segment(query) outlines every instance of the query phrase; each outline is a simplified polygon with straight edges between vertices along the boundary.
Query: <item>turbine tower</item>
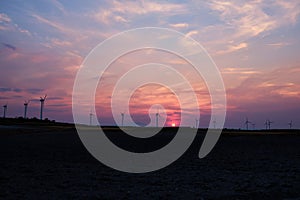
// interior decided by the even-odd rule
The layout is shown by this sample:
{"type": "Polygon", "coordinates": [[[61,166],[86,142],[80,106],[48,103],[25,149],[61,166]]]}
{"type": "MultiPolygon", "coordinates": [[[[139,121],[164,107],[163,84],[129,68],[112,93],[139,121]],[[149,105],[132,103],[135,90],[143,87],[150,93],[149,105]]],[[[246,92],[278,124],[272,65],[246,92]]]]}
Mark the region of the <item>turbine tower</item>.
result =
{"type": "Polygon", "coordinates": [[[215,130],[216,128],[216,120],[213,121],[214,127],[215,130]]]}
{"type": "Polygon", "coordinates": [[[159,111],[158,109],[156,115],[155,113],[156,119],[156,127],[158,127],[158,119],[160,115],[159,116],[159,111]]]}
{"type": "Polygon", "coordinates": [[[271,124],[275,122],[268,120],[268,125],[269,131],[271,128],[271,124]]]}
{"type": "Polygon", "coordinates": [[[266,128],[267,131],[268,128],[269,120],[267,119],[264,124],[266,128]]]}
{"type": "Polygon", "coordinates": [[[124,113],[121,113],[121,125],[124,126],[124,113]]]}
{"type": "Polygon", "coordinates": [[[26,101],[24,103],[24,119],[28,118],[27,117],[27,108],[30,101],[30,100],[26,101]]]}
{"type": "Polygon", "coordinates": [[[292,119],[288,124],[290,129],[292,129],[293,125],[292,119]]]}
{"type": "Polygon", "coordinates": [[[196,117],[195,119],[195,128],[197,129],[199,125],[199,121],[196,117]]]}
{"type": "Polygon", "coordinates": [[[43,97],[45,98],[41,97],[40,98],[41,105],[40,112],[40,120],[44,119],[43,118],[43,115],[44,103],[46,99],[47,95],[47,94],[43,97]]]}
{"type": "Polygon", "coordinates": [[[6,118],[6,113],[8,105],[6,104],[4,105],[3,106],[4,109],[3,118],[6,118]]]}
{"type": "Polygon", "coordinates": [[[246,126],[247,131],[249,127],[248,127],[251,122],[247,119],[249,118],[246,118],[245,124],[246,126]]]}
{"type": "Polygon", "coordinates": [[[91,110],[89,115],[90,119],[90,126],[92,126],[93,116],[92,110],[91,110]]]}
{"type": "Polygon", "coordinates": [[[252,127],[254,131],[255,129],[255,123],[252,123],[252,127]]]}

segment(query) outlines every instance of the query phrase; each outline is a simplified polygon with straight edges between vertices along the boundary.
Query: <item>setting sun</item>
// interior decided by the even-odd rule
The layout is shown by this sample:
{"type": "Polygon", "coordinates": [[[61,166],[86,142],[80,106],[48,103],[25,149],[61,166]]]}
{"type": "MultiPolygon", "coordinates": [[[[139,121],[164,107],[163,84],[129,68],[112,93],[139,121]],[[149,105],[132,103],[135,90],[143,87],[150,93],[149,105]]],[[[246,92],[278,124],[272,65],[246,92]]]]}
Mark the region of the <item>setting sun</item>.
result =
{"type": "Polygon", "coordinates": [[[174,123],[172,123],[171,126],[174,127],[177,125],[174,123]]]}

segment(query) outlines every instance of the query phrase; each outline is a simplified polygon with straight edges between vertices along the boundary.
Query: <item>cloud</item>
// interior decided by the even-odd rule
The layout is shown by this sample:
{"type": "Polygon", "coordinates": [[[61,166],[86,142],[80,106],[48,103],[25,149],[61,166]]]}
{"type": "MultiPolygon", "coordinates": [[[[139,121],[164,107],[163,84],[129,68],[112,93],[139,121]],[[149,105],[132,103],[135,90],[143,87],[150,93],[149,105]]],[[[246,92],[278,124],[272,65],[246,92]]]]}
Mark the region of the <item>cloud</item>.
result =
{"type": "Polygon", "coordinates": [[[226,26],[230,26],[236,31],[235,36],[255,36],[263,32],[271,29],[277,26],[277,21],[263,11],[263,6],[262,1],[250,1],[246,2],[242,1],[224,1],[214,0],[210,2],[210,8],[215,11],[219,12],[221,20],[225,22],[226,26]]]}
{"type": "Polygon", "coordinates": [[[8,30],[10,29],[10,25],[11,21],[12,21],[10,17],[4,13],[0,13],[0,31],[3,30],[8,30]]]}
{"type": "Polygon", "coordinates": [[[2,43],[5,47],[14,51],[17,49],[15,46],[5,43],[2,43]]]}
{"type": "Polygon", "coordinates": [[[172,3],[162,2],[159,3],[151,1],[133,1],[125,2],[117,1],[113,1],[113,10],[117,12],[123,13],[134,14],[140,15],[150,13],[169,13],[173,15],[187,11],[185,5],[172,3]]]}
{"type": "Polygon", "coordinates": [[[296,0],[287,1],[257,0],[246,1],[238,0],[229,1],[211,0],[206,3],[210,10],[212,10],[212,14],[220,20],[220,22],[204,27],[199,33],[199,37],[206,42],[209,46],[215,50],[218,49],[223,49],[222,53],[231,53],[244,48],[238,48],[241,44],[249,42],[252,38],[264,37],[269,34],[274,30],[286,26],[295,24],[300,13],[300,2],[296,0]]]}
{"type": "Polygon", "coordinates": [[[193,35],[197,35],[198,33],[198,31],[197,30],[194,30],[190,31],[184,36],[188,37],[192,37],[193,35]]]}
{"type": "Polygon", "coordinates": [[[230,67],[232,68],[225,68],[221,70],[221,73],[224,74],[233,74],[237,75],[248,74],[248,75],[255,74],[259,74],[263,73],[259,71],[252,68],[240,68],[234,67],[236,68],[230,67]]]}
{"type": "Polygon", "coordinates": [[[57,0],[51,0],[52,4],[59,10],[63,13],[66,14],[65,8],[64,7],[62,3],[61,3],[57,0]]]}
{"type": "Polygon", "coordinates": [[[170,24],[170,27],[175,28],[185,28],[189,27],[189,24],[187,23],[179,23],[175,24],[170,24]]]}
{"type": "Polygon", "coordinates": [[[4,88],[0,88],[0,92],[8,92],[12,90],[13,89],[9,88],[3,87],[4,88]]]}
{"type": "Polygon", "coordinates": [[[14,92],[19,93],[23,92],[33,94],[39,94],[43,92],[44,90],[45,89],[35,88],[16,88],[2,87],[1,89],[0,87],[0,92],[14,92]]]}
{"type": "Polygon", "coordinates": [[[71,30],[65,27],[67,26],[65,26],[61,24],[47,19],[41,16],[36,14],[32,14],[31,16],[38,20],[40,22],[48,25],[52,27],[57,29],[58,30],[62,32],[68,32],[71,30]]]}
{"type": "Polygon", "coordinates": [[[27,92],[31,94],[39,94],[43,92],[44,90],[45,89],[35,88],[29,88],[25,90],[27,92]]]}
{"type": "Polygon", "coordinates": [[[114,22],[119,22],[126,23],[130,22],[134,18],[142,15],[153,14],[172,15],[170,16],[186,13],[187,9],[186,5],[166,2],[159,2],[161,3],[146,1],[128,1],[124,2],[115,0],[108,5],[108,8],[100,8],[99,11],[92,14],[92,17],[96,20],[104,24],[110,24],[114,22]]]}
{"type": "Polygon", "coordinates": [[[268,46],[281,47],[291,45],[290,43],[284,42],[280,42],[276,43],[271,43],[267,44],[268,46]]]}
{"type": "Polygon", "coordinates": [[[287,22],[293,23],[294,25],[297,21],[298,16],[300,13],[300,2],[297,0],[292,0],[286,1],[278,0],[274,2],[276,3],[274,4],[278,5],[281,9],[281,13],[283,18],[282,20],[281,18],[281,23],[284,23],[283,19],[287,22]]]}
{"type": "Polygon", "coordinates": [[[69,41],[65,40],[61,40],[57,38],[48,39],[50,40],[50,41],[46,43],[43,43],[43,46],[45,46],[49,48],[58,47],[71,47],[72,45],[73,44],[69,41]]]}
{"type": "MultiPolygon", "coordinates": [[[[227,93],[228,101],[229,106],[234,106],[238,109],[249,108],[250,110],[256,106],[269,104],[270,105],[260,109],[267,110],[272,109],[275,105],[280,106],[276,110],[283,110],[287,107],[293,107],[295,100],[300,100],[300,82],[298,78],[299,76],[299,71],[295,73],[296,67],[283,67],[270,71],[261,71],[260,73],[256,73],[248,74],[248,77],[237,86],[231,89],[227,89],[227,93]],[[286,103],[290,101],[292,103],[286,103]]],[[[252,110],[258,110],[256,108],[252,110]]]]}
{"type": "Polygon", "coordinates": [[[226,50],[222,50],[217,52],[217,54],[224,54],[233,52],[238,50],[243,49],[248,47],[248,44],[244,42],[242,43],[241,43],[237,45],[232,45],[228,46],[226,50]]]}
{"type": "Polygon", "coordinates": [[[6,14],[2,13],[0,13],[0,30],[5,31],[17,31],[19,32],[27,35],[30,36],[32,35],[29,31],[25,29],[20,27],[17,23],[13,23],[12,19],[6,14]]]}
{"type": "Polygon", "coordinates": [[[10,23],[12,21],[10,17],[8,15],[4,13],[0,13],[0,23],[10,23]]]}

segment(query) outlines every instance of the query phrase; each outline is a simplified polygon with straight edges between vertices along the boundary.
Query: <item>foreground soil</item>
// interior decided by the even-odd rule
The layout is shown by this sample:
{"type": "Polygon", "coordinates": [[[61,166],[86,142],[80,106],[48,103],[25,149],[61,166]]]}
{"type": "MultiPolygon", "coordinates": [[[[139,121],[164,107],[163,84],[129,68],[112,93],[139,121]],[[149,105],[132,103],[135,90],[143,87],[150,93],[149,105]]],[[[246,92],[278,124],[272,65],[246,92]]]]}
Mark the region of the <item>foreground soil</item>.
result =
{"type": "MultiPolygon", "coordinates": [[[[112,169],[99,162],[90,155],[82,144],[74,128],[70,126],[53,127],[21,126],[2,126],[0,128],[0,199],[13,199],[17,198],[34,199],[139,199],[268,199],[300,199],[300,134],[284,134],[260,133],[251,135],[234,133],[235,134],[223,134],[212,152],[202,160],[197,157],[204,134],[200,131],[189,150],[178,160],[166,168],[154,172],[143,174],[132,174],[120,172],[112,169]]],[[[110,139],[119,145],[129,149],[133,147],[133,151],[142,151],[148,146],[138,141],[131,141],[130,138],[123,137],[120,131],[108,129],[106,132],[110,139]]],[[[155,141],[147,141],[158,147],[172,138],[173,130],[167,129],[165,134],[160,134],[155,141]]]]}

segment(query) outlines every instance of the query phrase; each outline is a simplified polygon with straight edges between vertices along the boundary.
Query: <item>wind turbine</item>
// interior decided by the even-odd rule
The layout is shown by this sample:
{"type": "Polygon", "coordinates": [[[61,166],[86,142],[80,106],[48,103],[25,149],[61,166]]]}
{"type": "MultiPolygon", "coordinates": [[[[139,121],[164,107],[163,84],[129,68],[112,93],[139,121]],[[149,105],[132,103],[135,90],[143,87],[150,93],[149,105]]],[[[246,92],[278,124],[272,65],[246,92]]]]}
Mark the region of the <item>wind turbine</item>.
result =
{"type": "Polygon", "coordinates": [[[267,131],[268,128],[269,120],[267,119],[264,124],[266,128],[267,131]]]}
{"type": "Polygon", "coordinates": [[[8,107],[7,103],[4,105],[3,106],[4,109],[3,118],[6,118],[6,114],[7,108],[8,107]]]}
{"type": "Polygon", "coordinates": [[[197,129],[199,125],[199,121],[196,117],[195,119],[195,128],[197,129]]]}
{"type": "Polygon", "coordinates": [[[275,122],[268,120],[268,125],[270,131],[271,128],[271,124],[275,122]]]}
{"type": "Polygon", "coordinates": [[[156,119],[156,127],[158,127],[158,119],[160,116],[159,111],[158,109],[156,115],[155,113],[156,119]]]}
{"type": "Polygon", "coordinates": [[[44,103],[46,99],[47,95],[47,94],[43,97],[45,98],[41,97],[40,98],[41,105],[40,114],[40,120],[44,119],[43,118],[43,115],[44,103]]]}
{"type": "Polygon", "coordinates": [[[91,110],[89,115],[90,119],[90,126],[92,126],[93,116],[92,110],[91,110]]]}
{"type": "Polygon", "coordinates": [[[216,120],[213,121],[214,127],[215,130],[216,128],[216,120]]]}
{"type": "Polygon", "coordinates": [[[247,131],[248,130],[248,126],[250,122],[251,123],[248,119],[247,117],[246,119],[245,123],[247,131]]]}
{"type": "Polygon", "coordinates": [[[255,123],[252,123],[252,127],[254,131],[255,128],[255,123]]]}
{"type": "Polygon", "coordinates": [[[124,112],[121,113],[121,119],[122,117],[121,121],[121,125],[124,126],[124,112]]]}
{"type": "Polygon", "coordinates": [[[30,101],[29,99],[28,101],[24,101],[24,119],[28,118],[27,117],[27,108],[30,101]]]}
{"type": "Polygon", "coordinates": [[[293,125],[292,119],[288,124],[290,128],[291,130],[293,125]]]}

